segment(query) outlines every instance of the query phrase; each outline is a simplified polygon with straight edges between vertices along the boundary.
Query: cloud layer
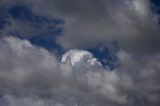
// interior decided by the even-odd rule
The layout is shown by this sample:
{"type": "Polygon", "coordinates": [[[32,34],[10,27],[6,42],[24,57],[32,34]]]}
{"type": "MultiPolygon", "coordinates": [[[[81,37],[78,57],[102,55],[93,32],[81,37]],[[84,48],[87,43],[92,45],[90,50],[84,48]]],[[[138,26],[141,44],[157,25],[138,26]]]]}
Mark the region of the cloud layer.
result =
{"type": "MultiPolygon", "coordinates": [[[[12,1],[6,0],[1,2],[1,4],[10,6],[17,3],[22,4],[28,7],[36,14],[46,16],[51,19],[55,17],[60,18],[66,22],[63,27],[63,31],[62,35],[56,41],[65,48],[86,48],[93,47],[99,44],[106,45],[114,41],[118,41],[120,47],[129,51],[133,52],[154,53],[159,50],[159,36],[160,32],[158,23],[159,24],[158,15],[152,10],[153,6],[149,0],[100,0],[102,1],[96,0],[75,0],[77,1],[69,0],[70,1],[62,0],[26,0],[24,1],[18,0],[12,1]]],[[[34,30],[34,33],[38,31],[34,30]]]]}
{"type": "Polygon", "coordinates": [[[106,104],[113,106],[125,106],[123,105],[132,106],[136,105],[139,106],[145,106],[149,104],[149,106],[159,106],[159,81],[158,79],[160,75],[159,68],[160,55],[146,58],[145,63],[141,61],[134,59],[131,55],[126,52],[122,50],[118,52],[117,56],[122,66],[119,68],[112,71],[108,69],[98,68],[95,70],[88,68],[85,72],[83,68],[79,69],[79,72],[75,71],[71,64],[66,64],[58,62],[53,53],[51,53],[46,50],[39,47],[36,47],[26,40],[21,40],[17,38],[11,37],[6,37],[1,39],[0,44],[0,80],[0,94],[2,95],[1,99],[2,103],[7,105],[4,106],[22,106],[20,105],[29,106],[86,106],[106,106],[106,104]]]}
{"type": "Polygon", "coordinates": [[[96,0],[80,0],[82,1],[77,0],[76,2],[72,0],[67,1],[63,0],[46,0],[48,1],[40,0],[36,0],[35,2],[29,1],[25,4],[32,4],[32,10],[36,13],[45,15],[51,17],[56,16],[61,18],[65,20],[64,28],[63,32],[64,32],[62,37],[61,35],[57,41],[65,48],[85,48],[92,47],[99,44],[108,45],[108,43],[112,42],[116,40],[123,49],[134,52],[141,52],[154,53],[160,48],[156,45],[159,45],[159,25],[158,18],[159,16],[152,11],[152,3],[148,0],[100,0],[102,1],[96,0]]]}

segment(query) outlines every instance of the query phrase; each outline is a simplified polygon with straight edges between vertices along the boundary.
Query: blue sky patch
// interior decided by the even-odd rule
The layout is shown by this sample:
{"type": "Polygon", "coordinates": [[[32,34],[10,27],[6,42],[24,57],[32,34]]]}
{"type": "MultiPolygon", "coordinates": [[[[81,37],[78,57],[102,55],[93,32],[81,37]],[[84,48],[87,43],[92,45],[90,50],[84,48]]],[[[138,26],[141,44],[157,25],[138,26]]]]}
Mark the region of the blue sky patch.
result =
{"type": "Polygon", "coordinates": [[[104,67],[109,67],[111,70],[118,66],[117,61],[116,52],[117,54],[118,48],[118,47],[116,43],[114,43],[110,46],[112,47],[106,47],[102,45],[100,45],[94,48],[92,48],[86,49],[89,51],[101,62],[104,67]]]}
{"type": "MultiPolygon", "coordinates": [[[[31,10],[31,9],[26,7],[26,6],[18,4],[14,5],[13,5],[7,8],[4,8],[0,9],[0,33],[2,33],[5,28],[6,24],[10,22],[10,18],[14,19],[14,20],[19,22],[22,23],[29,23],[29,25],[32,25],[28,28],[37,29],[34,31],[39,31],[36,33],[29,33],[29,35],[28,36],[24,36],[18,31],[20,30],[12,30],[11,32],[7,32],[8,35],[4,35],[7,36],[11,36],[9,35],[15,36],[22,39],[27,39],[33,44],[37,46],[39,46],[51,51],[52,50],[56,51],[58,53],[56,54],[61,54],[62,50],[62,49],[56,42],[56,37],[60,35],[63,30],[62,29],[59,25],[64,24],[64,21],[61,19],[56,18],[50,19],[47,17],[34,14],[31,10]]],[[[25,32],[25,29],[24,30],[25,32]]]]}
{"type": "Polygon", "coordinates": [[[153,5],[153,9],[156,13],[160,14],[160,0],[151,0],[151,2],[153,5]]]}
{"type": "Polygon", "coordinates": [[[5,12],[5,9],[2,7],[0,7],[0,30],[4,28],[7,23],[7,20],[6,20],[8,17],[5,12]]]}
{"type": "Polygon", "coordinates": [[[52,24],[56,25],[59,24],[63,24],[64,22],[63,20],[56,18],[50,19],[46,17],[37,15],[33,13],[30,9],[23,5],[14,5],[10,7],[8,11],[9,11],[9,14],[15,19],[19,21],[25,21],[30,22],[37,27],[39,27],[45,24],[52,24]]]}

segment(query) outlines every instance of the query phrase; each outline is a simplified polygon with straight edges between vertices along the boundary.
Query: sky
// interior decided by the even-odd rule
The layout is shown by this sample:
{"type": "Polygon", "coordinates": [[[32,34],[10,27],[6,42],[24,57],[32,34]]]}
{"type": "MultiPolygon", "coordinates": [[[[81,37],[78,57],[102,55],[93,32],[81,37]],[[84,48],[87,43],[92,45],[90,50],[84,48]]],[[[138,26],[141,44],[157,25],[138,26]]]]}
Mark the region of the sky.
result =
{"type": "Polygon", "coordinates": [[[160,101],[160,46],[160,0],[0,0],[0,106],[160,106],[160,101]]]}

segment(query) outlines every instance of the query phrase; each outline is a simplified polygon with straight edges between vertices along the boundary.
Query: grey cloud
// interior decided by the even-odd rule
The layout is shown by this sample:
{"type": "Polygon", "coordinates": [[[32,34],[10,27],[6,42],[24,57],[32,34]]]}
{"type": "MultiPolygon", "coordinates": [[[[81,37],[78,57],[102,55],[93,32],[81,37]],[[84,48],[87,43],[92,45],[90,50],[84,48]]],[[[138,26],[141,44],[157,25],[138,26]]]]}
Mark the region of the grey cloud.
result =
{"type": "MultiPolygon", "coordinates": [[[[57,17],[65,20],[65,23],[63,27],[63,31],[62,35],[56,41],[61,44],[65,49],[72,48],[83,48],[93,47],[98,44],[107,45],[113,41],[118,41],[120,47],[128,51],[136,53],[155,53],[160,50],[158,44],[159,46],[159,33],[160,35],[158,20],[158,15],[154,13],[151,9],[151,4],[149,0],[92,0],[53,0],[26,0],[22,1],[20,0],[15,0],[15,2],[8,1],[6,4],[12,4],[16,2],[26,5],[36,14],[44,15],[50,18],[57,17]]],[[[38,31],[33,30],[36,32],[38,31]]],[[[4,3],[4,1],[1,2],[4,3]]]]}
{"type": "Polygon", "coordinates": [[[52,106],[86,106],[104,106],[108,105],[113,106],[135,106],[133,105],[142,106],[151,105],[158,106],[159,104],[159,79],[159,55],[145,58],[147,60],[139,61],[132,57],[132,55],[127,52],[122,50],[117,54],[121,67],[112,71],[107,69],[97,68],[97,71],[92,71],[92,68],[85,72],[80,73],[76,73],[71,65],[58,62],[53,53],[39,47],[36,47],[26,40],[22,40],[17,38],[11,37],[5,37],[0,40],[0,89],[0,93],[2,96],[0,99],[3,99],[7,105],[5,106],[22,106],[20,105],[29,106],[47,106],[45,105],[52,106]],[[144,61],[146,61],[145,65],[143,65],[144,61]]]}
{"type": "Polygon", "coordinates": [[[63,22],[63,20],[59,19],[54,19],[57,17],[51,17],[42,16],[33,12],[31,7],[19,1],[0,1],[0,11],[2,23],[1,24],[2,28],[0,28],[0,32],[1,34],[0,36],[8,35],[12,34],[13,35],[18,36],[22,38],[31,38],[38,35],[41,36],[47,36],[48,38],[51,37],[53,42],[55,36],[59,34],[57,30],[59,30],[61,29],[61,26],[63,22]],[[4,20],[4,24],[3,22],[4,20]],[[59,21],[59,25],[58,23],[59,21]],[[57,34],[56,32],[57,31],[57,34]]]}
{"type": "MultiPolygon", "coordinates": [[[[15,0],[15,2],[8,0],[0,1],[1,4],[7,5],[11,5],[18,2],[26,5],[31,8],[34,13],[40,15],[44,15],[50,18],[57,17],[65,20],[63,35],[56,40],[65,48],[85,48],[92,47],[98,44],[106,45],[115,40],[119,42],[120,49],[116,55],[117,56],[120,67],[112,71],[108,69],[98,68],[94,71],[89,67],[85,73],[83,73],[86,69],[82,69],[82,73],[78,72],[77,74],[71,64],[63,64],[58,61],[57,60],[53,53],[39,47],[36,47],[26,40],[22,40],[12,37],[7,37],[0,39],[0,94],[3,95],[3,101],[7,101],[6,106],[22,106],[20,105],[29,106],[43,106],[47,105],[52,106],[107,106],[105,105],[114,106],[159,106],[160,88],[160,84],[159,80],[160,74],[159,70],[160,70],[159,64],[160,60],[159,50],[159,33],[158,16],[151,9],[149,0],[100,0],[102,1],[94,0],[50,0],[15,0]],[[148,55],[148,53],[153,53],[157,53],[153,55],[148,55]]],[[[14,20],[10,21],[15,23],[15,27],[9,26],[9,29],[21,29],[22,24],[14,20]]],[[[28,33],[37,32],[36,30],[32,28],[26,31],[28,33]]],[[[26,26],[22,27],[22,30],[26,30],[30,25],[27,24],[26,26]]]]}
{"type": "MultiPolygon", "coordinates": [[[[120,44],[121,47],[129,50],[133,52],[148,52],[157,51],[159,43],[159,29],[157,17],[151,10],[149,6],[150,5],[148,1],[141,0],[139,1],[124,0],[120,2],[117,1],[102,3],[101,6],[97,5],[89,8],[92,10],[92,8],[97,9],[104,7],[104,12],[102,11],[96,13],[94,10],[92,15],[92,11],[89,11],[83,12],[78,15],[79,11],[75,11],[75,16],[73,16],[69,14],[67,18],[65,29],[64,36],[59,39],[59,40],[64,47],[74,48],[79,47],[85,48],[88,46],[93,46],[100,43],[106,45],[114,40],[117,40],[120,44]],[[84,15],[87,14],[89,15],[84,15]]],[[[92,6],[92,3],[88,3],[88,6],[92,6]]],[[[84,8],[83,6],[80,8],[84,8]]]]}
{"type": "Polygon", "coordinates": [[[1,48],[0,63],[0,91],[1,95],[5,95],[9,98],[3,98],[13,105],[15,104],[18,105],[23,104],[27,106],[30,104],[30,99],[33,100],[36,96],[44,101],[44,102],[52,100],[58,103],[67,104],[64,106],[71,106],[75,104],[80,104],[84,105],[86,104],[90,105],[92,104],[96,105],[100,104],[105,105],[106,101],[110,102],[112,104],[120,104],[115,102],[121,102],[117,92],[116,94],[116,90],[112,84],[112,81],[116,83],[118,80],[117,75],[111,72],[113,74],[113,78],[109,77],[103,79],[103,73],[106,77],[110,75],[106,74],[110,72],[101,72],[103,71],[93,73],[77,74],[73,73],[71,66],[59,63],[55,58],[53,53],[52,55],[47,51],[41,48],[36,47],[31,44],[26,40],[22,40],[12,37],[8,37],[10,38],[5,38],[1,39],[1,43],[0,50],[1,48]],[[111,86],[111,88],[105,86],[105,82],[106,83],[111,86]],[[106,90],[111,97],[107,95],[108,94],[103,95],[106,90]],[[92,81],[95,77],[97,81],[95,83],[92,81]],[[101,83],[101,79],[102,80],[106,81],[101,83]],[[96,86],[100,86],[97,90],[96,86]],[[115,90],[112,90],[112,86],[113,86],[115,90]],[[109,81],[106,82],[107,78],[109,81]],[[113,92],[113,97],[112,95],[113,92]]]}
{"type": "Polygon", "coordinates": [[[63,0],[38,0],[34,1],[27,1],[24,3],[32,5],[32,9],[35,13],[50,16],[50,17],[55,16],[59,17],[65,20],[63,36],[60,37],[57,41],[65,48],[85,48],[94,46],[98,44],[108,45],[111,41],[117,40],[122,48],[133,52],[137,52],[150,53],[155,52],[159,50],[159,33],[158,16],[151,9],[151,4],[149,0],[100,0],[102,1],[94,0],[79,0],[75,1],[71,0],[67,1],[63,0]]]}

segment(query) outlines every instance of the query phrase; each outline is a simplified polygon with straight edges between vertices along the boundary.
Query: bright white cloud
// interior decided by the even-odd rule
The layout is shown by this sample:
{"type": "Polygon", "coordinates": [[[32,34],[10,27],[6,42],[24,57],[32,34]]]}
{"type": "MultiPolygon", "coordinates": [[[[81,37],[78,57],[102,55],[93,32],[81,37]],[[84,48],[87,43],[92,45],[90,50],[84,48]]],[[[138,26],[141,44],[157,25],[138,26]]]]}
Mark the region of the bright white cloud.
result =
{"type": "Polygon", "coordinates": [[[98,68],[102,67],[102,65],[100,61],[99,61],[95,58],[94,58],[93,54],[90,53],[90,52],[83,50],[71,50],[69,51],[62,56],[62,58],[61,62],[65,64],[70,64],[70,65],[78,70],[78,69],[82,70],[84,68],[94,68],[98,67],[98,68]]]}

